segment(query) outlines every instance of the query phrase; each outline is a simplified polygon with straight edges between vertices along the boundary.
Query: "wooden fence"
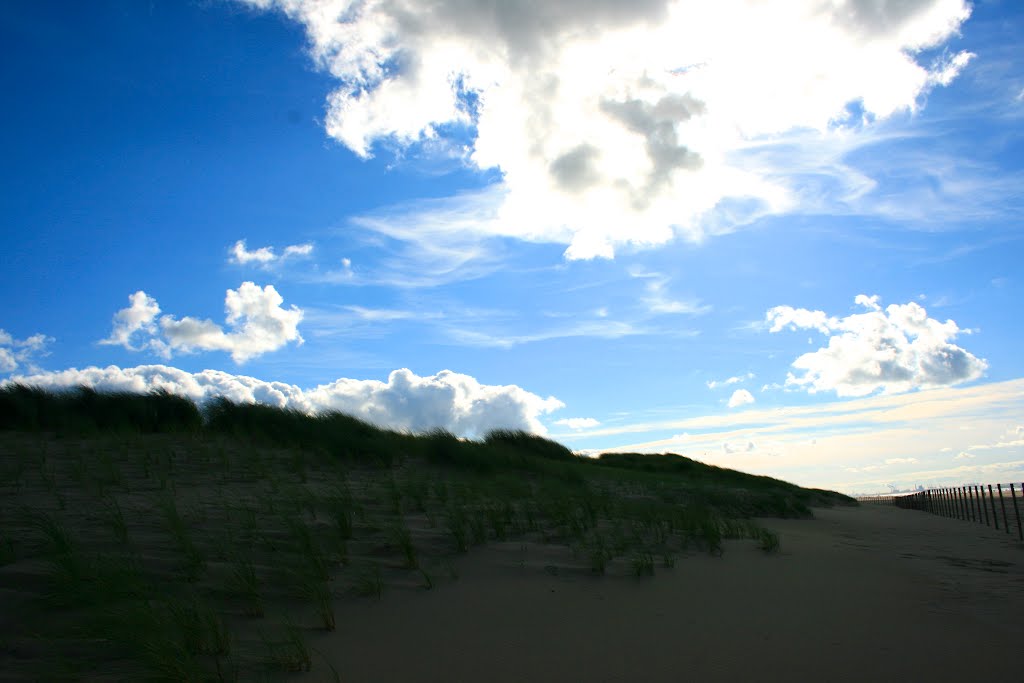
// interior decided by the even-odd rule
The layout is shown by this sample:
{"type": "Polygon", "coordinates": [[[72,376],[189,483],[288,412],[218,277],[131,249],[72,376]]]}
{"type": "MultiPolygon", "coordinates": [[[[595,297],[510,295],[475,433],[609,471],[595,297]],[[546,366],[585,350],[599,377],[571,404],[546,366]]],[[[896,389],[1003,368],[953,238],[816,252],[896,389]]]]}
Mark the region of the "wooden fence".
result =
{"type": "MultiPolygon", "coordinates": [[[[1024,503],[1018,504],[1018,491],[1012,482],[1006,489],[1002,484],[975,485],[947,488],[930,489],[910,494],[899,494],[863,497],[858,498],[860,502],[891,505],[907,509],[919,510],[948,517],[985,524],[1010,534],[1014,522],[1019,540],[1024,541],[1024,528],[1022,524],[1020,508],[1024,503]]],[[[1020,493],[1024,497],[1024,484],[1021,484],[1020,493]]]]}

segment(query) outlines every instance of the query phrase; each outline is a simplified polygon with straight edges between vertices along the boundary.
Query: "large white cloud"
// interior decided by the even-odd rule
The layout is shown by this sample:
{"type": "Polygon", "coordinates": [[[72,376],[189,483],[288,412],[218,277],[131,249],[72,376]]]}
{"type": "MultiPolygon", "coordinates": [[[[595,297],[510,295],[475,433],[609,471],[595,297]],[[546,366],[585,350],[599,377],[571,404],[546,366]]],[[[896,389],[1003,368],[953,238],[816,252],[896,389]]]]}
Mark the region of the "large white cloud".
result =
{"type": "Polygon", "coordinates": [[[92,367],[11,377],[11,381],[54,389],[73,387],[81,385],[98,389],[140,392],[161,389],[201,402],[220,395],[236,402],[256,402],[308,412],[336,410],[391,428],[418,431],[441,427],[460,435],[478,436],[497,428],[521,429],[540,434],[547,433],[539,417],[565,406],[555,397],[543,398],[515,385],[486,385],[467,375],[444,370],[434,375],[421,377],[406,369],[391,371],[387,381],[344,379],[307,389],[280,382],[269,382],[252,377],[211,370],[193,373],[164,365],[144,365],[131,368],[110,367],[92,367]]]}
{"type": "Polygon", "coordinates": [[[276,350],[293,341],[301,344],[303,340],[298,331],[298,325],[303,317],[303,311],[293,305],[288,309],[282,308],[283,298],[271,284],[262,288],[252,282],[244,282],[235,290],[227,290],[225,298],[226,323],[228,330],[208,319],[199,319],[187,316],[180,319],[168,314],[158,318],[161,310],[156,300],[141,290],[129,296],[130,305],[114,314],[112,334],[98,343],[122,346],[133,351],[149,349],[169,359],[174,353],[216,350],[228,352],[237,364],[268,352],[276,350]]]}
{"type": "Polygon", "coordinates": [[[39,356],[47,354],[46,348],[54,339],[42,334],[35,334],[23,339],[17,339],[0,327],[0,373],[8,373],[27,369],[31,371],[35,368],[34,359],[39,356]]]}
{"type": "Polygon", "coordinates": [[[898,393],[916,389],[955,385],[981,377],[988,364],[952,342],[962,330],[951,319],[942,322],[928,317],[926,310],[917,303],[893,304],[882,309],[876,296],[858,295],[854,301],[867,311],[840,318],[818,311],[781,306],[767,310],[765,322],[770,331],[809,329],[830,335],[826,346],[800,356],[792,364],[795,369],[803,371],[799,376],[789,372],[787,385],[804,389],[809,392],[834,391],[840,396],[864,396],[879,390],[885,393],[898,393]]]}
{"type": "Polygon", "coordinates": [[[362,157],[370,156],[379,142],[405,147],[420,143],[462,157],[480,169],[500,169],[504,192],[490,195],[499,205],[488,223],[469,222],[479,232],[564,243],[570,258],[611,257],[617,245],[659,245],[679,234],[699,240],[713,224],[724,230],[755,215],[789,209],[796,199],[782,169],[739,159],[752,141],[762,142],[792,131],[849,129],[917,107],[930,88],[950,84],[974,55],[957,51],[935,61],[921,53],[949,42],[971,13],[967,0],[791,0],[771,3],[758,0],[726,0],[699,3],[664,0],[562,0],[555,2],[520,0],[238,0],[260,9],[278,9],[305,27],[314,60],[340,82],[328,98],[326,132],[362,157]]]}

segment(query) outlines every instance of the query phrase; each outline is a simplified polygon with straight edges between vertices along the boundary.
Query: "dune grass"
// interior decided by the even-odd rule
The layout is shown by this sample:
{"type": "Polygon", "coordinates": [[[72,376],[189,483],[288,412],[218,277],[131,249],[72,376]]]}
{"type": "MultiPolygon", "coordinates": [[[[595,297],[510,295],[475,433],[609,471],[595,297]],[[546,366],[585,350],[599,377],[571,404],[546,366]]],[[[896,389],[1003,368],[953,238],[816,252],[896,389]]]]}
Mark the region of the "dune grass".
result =
{"type": "Polygon", "coordinates": [[[503,541],[553,543],[572,549],[578,569],[612,577],[651,577],[694,552],[722,553],[728,541],[744,539],[770,553],[780,548],[779,536],[750,520],[754,516],[808,516],[809,506],[849,502],[839,494],[802,489],[782,481],[715,468],[677,456],[609,455],[583,459],[557,443],[524,432],[496,431],[475,442],[438,430],[419,436],[382,429],[340,414],[309,416],[290,411],[218,401],[202,408],[170,394],[106,394],[80,389],[57,394],[10,385],[0,389],[0,584],[15,590],[7,626],[0,628],[0,669],[13,681],[103,678],[161,681],[285,680],[291,674],[330,665],[312,659],[305,641],[316,631],[335,631],[348,601],[380,598],[389,591],[439,590],[458,576],[453,560],[479,545],[503,541]]]}

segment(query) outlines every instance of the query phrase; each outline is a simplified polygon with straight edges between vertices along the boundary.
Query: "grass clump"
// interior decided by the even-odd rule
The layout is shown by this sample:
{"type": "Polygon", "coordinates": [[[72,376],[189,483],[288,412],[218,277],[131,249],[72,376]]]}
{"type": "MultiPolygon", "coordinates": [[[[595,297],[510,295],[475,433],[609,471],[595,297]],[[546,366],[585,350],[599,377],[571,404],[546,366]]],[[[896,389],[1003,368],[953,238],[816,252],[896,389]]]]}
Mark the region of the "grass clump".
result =
{"type": "Polygon", "coordinates": [[[366,566],[361,568],[355,579],[353,586],[353,590],[355,594],[361,597],[374,597],[379,600],[382,597],[384,588],[382,575],[378,564],[374,562],[366,566]]]}
{"type": "Polygon", "coordinates": [[[230,591],[244,600],[246,615],[254,617],[263,617],[265,613],[261,582],[256,572],[255,567],[250,557],[239,552],[235,552],[231,559],[231,570],[227,586],[230,591]]]}
{"type": "Polygon", "coordinates": [[[302,672],[311,670],[311,655],[300,630],[290,619],[286,619],[281,635],[278,639],[274,640],[269,639],[261,632],[267,664],[274,669],[286,672],[302,672]]]}

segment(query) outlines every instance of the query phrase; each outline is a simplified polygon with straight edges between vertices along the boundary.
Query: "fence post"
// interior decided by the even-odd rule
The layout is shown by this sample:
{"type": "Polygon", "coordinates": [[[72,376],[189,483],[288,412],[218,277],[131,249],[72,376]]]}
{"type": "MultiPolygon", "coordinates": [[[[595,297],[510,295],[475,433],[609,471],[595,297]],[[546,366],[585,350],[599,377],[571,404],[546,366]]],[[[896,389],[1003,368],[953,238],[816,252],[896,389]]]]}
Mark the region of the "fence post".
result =
{"type": "Polygon", "coordinates": [[[982,512],[980,498],[979,493],[978,495],[977,484],[969,487],[972,493],[973,497],[973,502],[975,507],[976,517],[976,522],[980,524],[982,521],[982,512]]]}
{"type": "Polygon", "coordinates": [[[957,515],[960,520],[966,520],[966,508],[963,499],[963,487],[956,487],[954,490],[956,494],[957,502],[957,515]]]}
{"type": "Polygon", "coordinates": [[[1024,529],[1022,529],[1020,513],[1018,506],[1013,482],[1010,486],[1012,501],[1017,522],[1019,539],[1024,542],[1024,529]]]}
{"type": "Polygon", "coordinates": [[[985,522],[987,526],[991,526],[989,519],[988,506],[985,500],[985,489],[984,485],[979,485],[978,488],[980,493],[980,497],[979,499],[983,510],[985,522]]]}
{"type": "Polygon", "coordinates": [[[989,500],[991,508],[992,513],[993,527],[997,530],[999,529],[997,516],[996,509],[995,499],[993,493],[992,487],[989,483],[987,486],[989,496],[989,500]]]}
{"type": "Polygon", "coordinates": [[[1005,502],[1000,484],[997,483],[997,490],[999,495],[1000,503],[1004,525],[1004,529],[1007,534],[1010,534],[1008,523],[1005,502]]]}

